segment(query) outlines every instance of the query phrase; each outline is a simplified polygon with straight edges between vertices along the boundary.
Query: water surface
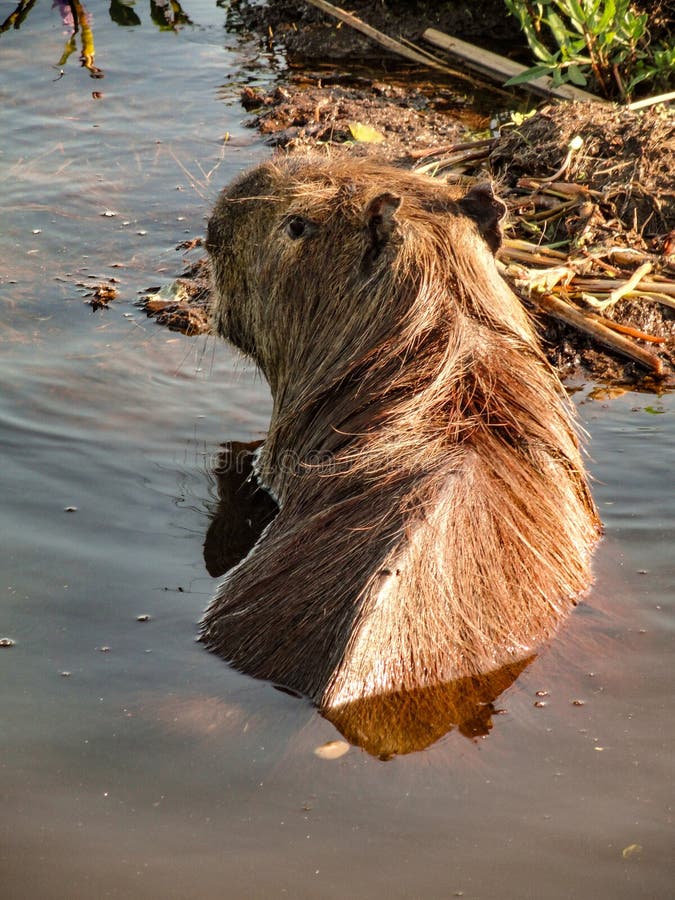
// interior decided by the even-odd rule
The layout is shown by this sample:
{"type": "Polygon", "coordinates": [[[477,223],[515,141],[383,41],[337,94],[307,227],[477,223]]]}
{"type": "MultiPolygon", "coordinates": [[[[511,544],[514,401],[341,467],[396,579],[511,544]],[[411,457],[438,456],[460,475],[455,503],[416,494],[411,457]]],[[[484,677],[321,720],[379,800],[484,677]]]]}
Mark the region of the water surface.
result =
{"type": "MultiPolygon", "coordinates": [[[[236,98],[241,82],[271,82],[277,61],[259,55],[254,44],[225,29],[227,6],[199,0],[184,8],[193,24],[160,31],[148,3],[132,7],[140,23],[120,27],[103,4],[91,5],[99,79],[78,64],[79,49],[59,66],[68,35],[58,8],[37,0],[19,28],[0,34],[0,319],[4,351],[0,360],[4,554],[0,634],[16,643],[0,650],[0,883],[12,900],[64,898],[449,898],[663,898],[672,896],[673,596],[673,400],[629,393],[603,404],[590,399],[591,383],[574,395],[589,436],[595,492],[608,533],[597,554],[595,588],[556,641],[499,700],[490,735],[473,742],[453,731],[427,751],[382,762],[355,748],[336,761],[319,759],[313,750],[340,734],[308,704],[234,672],[194,641],[198,620],[217,583],[206,574],[200,554],[215,490],[208,468],[224,439],[253,440],[263,436],[271,407],[268,390],[223,344],[168,333],[146,320],[133,303],[144,287],[169,281],[180,263],[175,243],[203,232],[205,215],[220,185],[268,152],[247,128],[236,98]],[[119,296],[107,311],[92,312],[83,303],[83,284],[118,277],[119,296]]],[[[2,1],[0,20],[15,8],[2,1]]]]}

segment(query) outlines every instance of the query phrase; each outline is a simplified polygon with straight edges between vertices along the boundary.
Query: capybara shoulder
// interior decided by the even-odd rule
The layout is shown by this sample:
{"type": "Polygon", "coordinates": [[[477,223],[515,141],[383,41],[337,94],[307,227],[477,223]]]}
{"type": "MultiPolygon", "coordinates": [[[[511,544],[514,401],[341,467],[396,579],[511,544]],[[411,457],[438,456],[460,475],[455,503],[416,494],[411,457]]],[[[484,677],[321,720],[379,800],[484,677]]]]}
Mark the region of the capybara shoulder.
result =
{"type": "Polygon", "coordinates": [[[257,475],[279,501],[279,512],[247,558],[228,574],[204,617],[203,640],[241,670],[293,687],[328,708],[377,694],[419,689],[492,671],[526,657],[551,634],[590,582],[590,557],[599,529],[566,396],[540,349],[527,314],[494,266],[505,208],[488,183],[466,191],[403,170],[347,159],[333,161],[291,158],[272,159],[240,177],[220,195],[209,224],[207,243],[213,270],[213,329],[256,361],[270,385],[275,402],[269,432],[258,459],[257,475]]]}

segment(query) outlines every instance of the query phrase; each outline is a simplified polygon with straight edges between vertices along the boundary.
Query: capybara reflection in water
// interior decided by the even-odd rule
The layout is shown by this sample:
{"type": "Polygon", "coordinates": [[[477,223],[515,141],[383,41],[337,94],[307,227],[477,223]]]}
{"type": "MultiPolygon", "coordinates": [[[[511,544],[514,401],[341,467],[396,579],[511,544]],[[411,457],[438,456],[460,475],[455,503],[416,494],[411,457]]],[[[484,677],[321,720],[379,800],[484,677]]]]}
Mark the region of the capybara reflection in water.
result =
{"type": "Polygon", "coordinates": [[[243,672],[293,688],[329,709],[370,696],[424,688],[490,672],[526,657],[552,634],[590,581],[590,557],[599,529],[564,391],[540,349],[526,312],[501,278],[494,264],[504,207],[485,184],[464,192],[438,181],[365,161],[286,158],[267,162],[238,178],[219,198],[209,224],[207,245],[213,269],[213,329],[255,360],[268,381],[275,401],[269,431],[256,462],[257,476],[279,503],[279,511],[247,557],[229,572],[203,618],[203,642],[243,672]]]}

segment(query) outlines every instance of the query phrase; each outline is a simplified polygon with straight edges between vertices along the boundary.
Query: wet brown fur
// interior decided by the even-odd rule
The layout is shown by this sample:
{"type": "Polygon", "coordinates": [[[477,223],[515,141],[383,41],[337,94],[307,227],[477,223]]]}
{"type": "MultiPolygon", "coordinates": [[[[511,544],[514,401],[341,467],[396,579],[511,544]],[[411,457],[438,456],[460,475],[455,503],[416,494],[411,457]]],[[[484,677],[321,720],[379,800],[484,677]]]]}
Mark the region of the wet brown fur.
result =
{"type": "Polygon", "coordinates": [[[396,169],[353,160],[320,161],[289,158],[267,162],[242,177],[220,196],[210,222],[207,244],[214,272],[214,329],[255,359],[271,386],[274,402],[269,432],[257,464],[258,476],[278,499],[280,511],[247,558],[228,573],[203,621],[203,640],[243,672],[290,686],[328,709],[369,696],[423,688],[495,670],[527,656],[552,633],[590,581],[590,555],[599,530],[564,392],[541,352],[526,313],[497,273],[492,253],[498,247],[501,205],[485,187],[463,195],[455,188],[396,169]]]}

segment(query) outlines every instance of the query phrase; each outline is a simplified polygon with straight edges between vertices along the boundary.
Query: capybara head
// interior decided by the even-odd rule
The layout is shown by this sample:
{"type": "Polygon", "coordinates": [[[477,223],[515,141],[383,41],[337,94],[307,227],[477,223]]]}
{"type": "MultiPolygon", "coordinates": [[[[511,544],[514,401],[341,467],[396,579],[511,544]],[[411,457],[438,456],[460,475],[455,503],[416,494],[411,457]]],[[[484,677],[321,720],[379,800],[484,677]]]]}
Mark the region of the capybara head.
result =
{"type": "MultiPolygon", "coordinates": [[[[410,290],[410,280],[434,279],[434,268],[444,261],[437,253],[439,243],[455,245],[457,255],[480,257],[497,250],[501,241],[500,224],[506,206],[495,198],[489,185],[478,185],[462,197],[456,188],[397,169],[352,162],[315,162],[292,158],[266,163],[240,178],[221,195],[208,227],[207,248],[211,257],[215,290],[212,319],[214,330],[256,360],[273,387],[290,374],[298,381],[302,371],[326,370],[332,362],[360,356],[366,343],[375,346],[389,328],[417,327],[420,314],[430,321],[437,310],[413,308],[419,282],[410,290]]],[[[449,295],[441,299],[445,315],[453,314],[449,295]]]]}
{"type": "Polygon", "coordinates": [[[487,184],[463,191],[439,181],[366,161],[285,158],[267,162],[235,181],[219,198],[209,224],[207,245],[213,266],[213,328],[256,361],[269,382],[275,402],[269,432],[256,464],[257,474],[279,502],[279,512],[248,556],[228,574],[204,618],[203,641],[243,671],[287,685],[331,709],[371,696],[418,690],[494,671],[528,657],[550,635],[590,581],[590,554],[599,529],[564,391],[542,354],[525,310],[500,276],[494,263],[504,208],[487,184]]]}

